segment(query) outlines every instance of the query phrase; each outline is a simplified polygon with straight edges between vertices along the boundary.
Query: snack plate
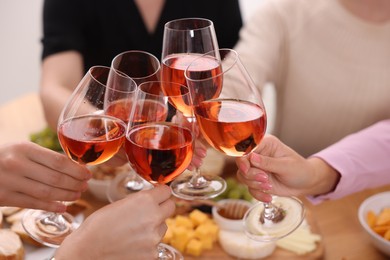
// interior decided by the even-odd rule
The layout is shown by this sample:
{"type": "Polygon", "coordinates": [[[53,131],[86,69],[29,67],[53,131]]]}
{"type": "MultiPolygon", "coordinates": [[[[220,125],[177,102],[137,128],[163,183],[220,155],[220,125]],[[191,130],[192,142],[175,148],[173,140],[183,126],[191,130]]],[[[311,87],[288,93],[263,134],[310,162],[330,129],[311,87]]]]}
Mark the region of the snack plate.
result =
{"type": "MultiPolygon", "coordinates": [[[[44,246],[42,247],[38,247],[25,243],[24,244],[25,252],[25,256],[24,260],[50,260],[53,256],[55,252],[55,250],[57,249],[44,246]]],[[[75,218],[75,220],[81,223],[83,222],[84,218],[84,214],[80,213],[82,214],[78,214],[75,218]]]]}

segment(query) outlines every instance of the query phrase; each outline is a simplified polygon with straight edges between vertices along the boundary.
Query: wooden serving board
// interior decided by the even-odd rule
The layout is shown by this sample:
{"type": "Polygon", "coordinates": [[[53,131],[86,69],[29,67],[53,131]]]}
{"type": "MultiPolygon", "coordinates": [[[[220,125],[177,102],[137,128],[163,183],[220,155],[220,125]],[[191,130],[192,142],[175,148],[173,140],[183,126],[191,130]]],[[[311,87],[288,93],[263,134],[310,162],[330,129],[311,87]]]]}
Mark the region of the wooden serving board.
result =
{"type": "MultiPolygon", "coordinates": [[[[285,250],[277,247],[273,253],[274,254],[262,259],[267,260],[278,260],[282,259],[297,260],[316,260],[324,258],[324,246],[321,240],[317,245],[316,250],[307,254],[303,255],[298,255],[290,251],[285,250]]],[[[214,260],[218,259],[231,260],[237,260],[237,257],[229,256],[221,247],[218,243],[215,244],[213,249],[208,251],[204,251],[201,256],[197,257],[187,256],[189,255],[184,255],[185,260],[214,260]]],[[[311,228],[312,232],[321,235],[315,220],[310,212],[306,211],[306,219],[311,228]]]]}
{"type": "MultiPolygon", "coordinates": [[[[262,259],[269,260],[278,260],[282,259],[297,260],[316,260],[324,258],[324,248],[323,241],[320,241],[317,245],[316,250],[307,254],[303,255],[298,255],[290,251],[285,250],[277,247],[271,256],[262,259]]],[[[237,260],[237,258],[232,256],[228,255],[217,242],[214,246],[212,250],[204,251],[201,256],[197,257],[190,256],[188,255],[184,255],[185,260],[237,260]]],[[[108,203],[97,200],[93,195],[87,191],[82,194],[83,199],[87,200],[93,207],[84,212],[86,216],[90,215],[94,211],[98,209],[107,204],[108,203]]],[[[316,222],[313,215],[310,211],[306,210],[306,219],[313,233],[321,235],[321,233],[316,222]]]]}

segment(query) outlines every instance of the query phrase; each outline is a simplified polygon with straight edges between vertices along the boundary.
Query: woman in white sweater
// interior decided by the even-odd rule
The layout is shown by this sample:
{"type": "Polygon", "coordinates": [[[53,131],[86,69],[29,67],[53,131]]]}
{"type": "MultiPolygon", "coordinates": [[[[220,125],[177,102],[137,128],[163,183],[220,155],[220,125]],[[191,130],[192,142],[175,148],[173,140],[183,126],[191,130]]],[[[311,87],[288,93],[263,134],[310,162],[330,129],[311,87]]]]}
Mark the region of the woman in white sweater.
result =
{"type": "Polygon", "coordinates": [[[267,82],[272,82],[275,86],[277,97],[276,115],[273,134],[302,155],[309,156],[334,143],[347,135],[360,130],[376,122],[390,117],[390,1],[386,0],[265,0],[240,32],[240,40],[236,48],[244,64],[257,85],[261,88],[267,82]]]}

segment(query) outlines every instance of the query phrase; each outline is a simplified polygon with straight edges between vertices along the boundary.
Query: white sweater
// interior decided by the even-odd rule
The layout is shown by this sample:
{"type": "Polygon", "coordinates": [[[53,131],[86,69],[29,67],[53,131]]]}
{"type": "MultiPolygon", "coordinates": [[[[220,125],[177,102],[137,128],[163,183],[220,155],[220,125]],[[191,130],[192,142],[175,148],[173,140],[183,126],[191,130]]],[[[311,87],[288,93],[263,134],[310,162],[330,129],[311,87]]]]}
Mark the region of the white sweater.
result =
{"type": "Polygon", "coordinates": [[[308,156],[328,146],[349,134],[362,129],[382,119],[390,118],[390,22],[383,24],[369,24],[352,15],[336,0],[264,0],[264,2],[241,31],[241,39],[236,47],[242,61],[257,85],[261,88],[265,82],[272,82],[276,86],[277,98],[277,109],[274,133],[284,142],[303,155],[308,156]]]}

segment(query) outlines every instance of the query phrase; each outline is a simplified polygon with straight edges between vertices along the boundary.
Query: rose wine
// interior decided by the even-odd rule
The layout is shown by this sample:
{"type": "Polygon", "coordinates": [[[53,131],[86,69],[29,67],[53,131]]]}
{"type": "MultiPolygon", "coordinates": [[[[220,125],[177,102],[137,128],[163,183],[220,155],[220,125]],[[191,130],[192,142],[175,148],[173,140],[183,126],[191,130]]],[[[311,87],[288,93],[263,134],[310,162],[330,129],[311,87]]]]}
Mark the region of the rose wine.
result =
{"type": "Polygon", "coordinates": [[[189,129],[175,125],[167,124],[146,124],[136,126],[128,132],[125,142],[125,147],[127,155],[133,169],[145,179],[152,183],[168,183],[183,172],[189,165],[191,161],[193,152],[193,139],[192,134],[189,129]]]}
{"type": "Polygon", "coordinates": [[[89,115],[87,116],[83,116],[71,118],[61,123],[59,126],[58,134],[61,145],[64,151],[73,161],[84,164],[92,165],[99,164],[108,160],[117,153],[123,143],[125,136],[125,131],[126,127],[123,121],[113,117],[100,115],[89,115]]]}
{"type": "MultiPolygon", "coordinates": [[[[166,105],[162,103],[152,100],[142,100],[143,104],[141,106],[141,101],[137,102],[135,110],[136,115],[141,115],[135,121],[139,124],[146,122],[146,118],[153,121],[165,121],[168,113],[168,109],[166,105]],[[141,114],[138,113],[138,111],[141,107],[143,110],[141,114]],[[153,114],[153,117],[149,116],[153,114]]],[[[131,109],[132,109],[133,101],[128,99],[121,99],[116,101],[109,104],[105,111],[106,114],[120,119],[126,123],[128,123],[131,109]]]]}
{"type": "MultiPolygon", "coordinates": [[[[211,78],[209,81],[196,88],[191,88],[191,93],[194,99],[194,105],[202,101],[211,99],[219,96],[222,88],[222,77],[215,77],[221,73],[221,65],[214,57],[200,56],[200,54],[174,54],[166,57],[162,63],[162,80],[165,82],[175,82],[187,86],[186,80],[184,73],[188,66],[191,64],[191,71],[193,71],[195,76],[203,78],[211,78]]],[[[172,101],[174,106],[183,111],[185,115],[189,115],[184,111],[191,109],[181,101],[176,99],[172,101]]],[[[170,95],[177,95],[180,89],[170,88],[168,84],[167,86],[164,86],[164,91],[170,95]]]]}
{"type": "Polygon", "coordinates": [[[264,110],[258,105],[249,102],[230,99],[223,99],[215,101],[203,101],[200,105],[195,107],[195,115],[202,134],[207,141],[211,145],[216,149],[230,156],[242,156],[250,153],[260,142],[265,134],[266,124],[266,116],[264,110]]]}

